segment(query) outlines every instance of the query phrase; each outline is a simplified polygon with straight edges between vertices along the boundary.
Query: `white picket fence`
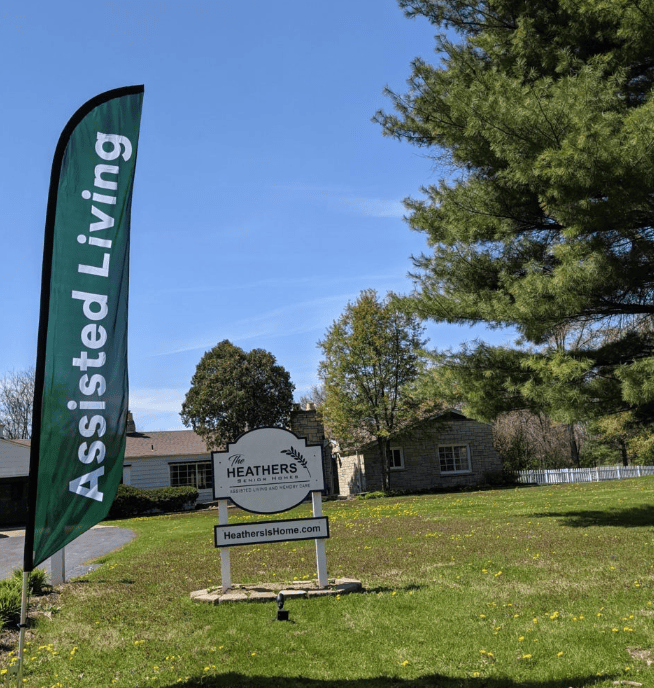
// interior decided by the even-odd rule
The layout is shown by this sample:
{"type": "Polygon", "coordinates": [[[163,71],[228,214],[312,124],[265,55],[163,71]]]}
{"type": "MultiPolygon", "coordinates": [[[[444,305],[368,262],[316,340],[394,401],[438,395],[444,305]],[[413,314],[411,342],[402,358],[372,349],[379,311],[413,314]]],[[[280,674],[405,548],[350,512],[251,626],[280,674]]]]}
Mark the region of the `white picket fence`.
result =
{"type": "Polygon", "coordinates": [[[654,475],[654,466],[602,466],[591,468],[579,468],[544,470],[525,470],[517,472],[518,482],[523,483],[552,484],[594,482],[632,478],[650,475],[654,475]]]}

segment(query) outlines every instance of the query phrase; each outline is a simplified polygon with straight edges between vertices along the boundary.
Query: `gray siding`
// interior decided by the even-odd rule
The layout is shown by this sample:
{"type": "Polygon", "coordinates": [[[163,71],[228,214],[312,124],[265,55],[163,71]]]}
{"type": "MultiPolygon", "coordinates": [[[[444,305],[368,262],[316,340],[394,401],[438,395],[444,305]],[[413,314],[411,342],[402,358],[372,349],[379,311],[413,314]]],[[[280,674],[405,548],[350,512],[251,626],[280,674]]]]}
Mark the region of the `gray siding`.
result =
{"type": "MultiPolygon", "coordinates": [[[[170,486],[170,473],[169,464],[174,463],[209,461],[211,456],[193,456],[185,457],[181,456],[167,457],[133,457],[125,460],[125,464],[131,466],[130,479],[130,484],[134,487],[142,489],[149,489],[170,486]]],[[[199,502],[213,501],[213,489],[208,489],[199,490],[199,502]]]]}
{"type": "Polygon", "coordinates": [[[0,478],[17,477],[24,477],[29,475],[29,460],[30,448],[27,446],[16,444],[10,441],[0,439],[0,478]]]}

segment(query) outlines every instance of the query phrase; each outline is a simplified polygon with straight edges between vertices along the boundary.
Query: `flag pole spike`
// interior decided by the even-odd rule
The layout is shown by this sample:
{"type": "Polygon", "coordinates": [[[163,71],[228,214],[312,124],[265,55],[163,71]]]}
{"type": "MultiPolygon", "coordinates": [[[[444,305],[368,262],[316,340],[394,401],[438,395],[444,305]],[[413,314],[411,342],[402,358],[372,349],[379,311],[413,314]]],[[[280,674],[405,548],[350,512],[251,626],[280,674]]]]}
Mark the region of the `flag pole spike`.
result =
{"type": "Polygon", "coordinates": [[[30,572],[24,570],[23,577],[21,603],[21,612],[19,628],[19,641],[18,660],[17,683],[17,688],[22,687],[23,665],[23,653],[24,649],[25,633],[27,626],[28,598],[29,578],[30,572]]]}

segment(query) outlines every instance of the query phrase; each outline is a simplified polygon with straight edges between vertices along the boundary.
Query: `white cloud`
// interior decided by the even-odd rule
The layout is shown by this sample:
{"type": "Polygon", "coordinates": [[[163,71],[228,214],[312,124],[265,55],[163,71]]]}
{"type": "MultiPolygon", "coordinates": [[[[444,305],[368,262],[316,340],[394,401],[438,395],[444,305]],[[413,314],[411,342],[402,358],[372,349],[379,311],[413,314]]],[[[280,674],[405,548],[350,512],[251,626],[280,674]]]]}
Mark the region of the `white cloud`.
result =
{"type": "Polygon", "coordinates": [[[284,336],[297,335],[316,330],[322,331],[342,310],[351,295],[336,295],[291,304],[231,322],[222,323],[219,330],[204,334],[201,339],[191,340],[166,350],[154,354],[160,356],[201,349],[209,349],[226,337],[235,344],[251,339],[274,336],[284,336]]]}
{"type": "Polygon", "coordinates": [[[358,214],[371,217],[391,217],[402,218],[407,213],[402,202],[375,198],[369,198],[361,197],[344,200],[345,205],[350,207],[358,214]]]}
{"type": "Polygon", "coordinates": [[[325,186],[305,184],[290,184],[279,184],[272,187],[280,191],[285,191],[304,195],[321,203],[325,203],[338,210],[344,211],[348,214],[352,214],[370,217],[389,217],[402,218],[406,213],[403,203],[397,200],[359,194],[357,190],[346,187],[336,186],[325,186]]]}
{"type": "Polygon", "coordinates": [[[165,425],[166,429],[181,429],[182,425],[179,415],[182,403],[188,389],[160,387],[162,388],[146,388],[130,389],[129,402],[129,408],[133,415],[138,428],[144,426],[153,427],[155,418],[164,418],[168,419],[165,425]],[[173,425],[180,426],[177,428],[171,428],[171,418],[173,425]]]}

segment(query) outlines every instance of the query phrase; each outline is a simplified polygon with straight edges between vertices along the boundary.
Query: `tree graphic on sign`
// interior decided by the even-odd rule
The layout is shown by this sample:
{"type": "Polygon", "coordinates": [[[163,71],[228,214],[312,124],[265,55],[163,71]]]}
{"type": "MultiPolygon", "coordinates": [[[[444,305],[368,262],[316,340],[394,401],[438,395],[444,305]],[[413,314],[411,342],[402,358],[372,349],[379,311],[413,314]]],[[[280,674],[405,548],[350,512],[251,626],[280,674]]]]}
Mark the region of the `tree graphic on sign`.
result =
{"type": "Polygon", "coordinates": [[[308,468],[307,462],[305,458],[291,446],[290,449],[280,451],[280,453],[290,456],[303,466],[307,471],[311,478],[311,474],[308,468]]]}

